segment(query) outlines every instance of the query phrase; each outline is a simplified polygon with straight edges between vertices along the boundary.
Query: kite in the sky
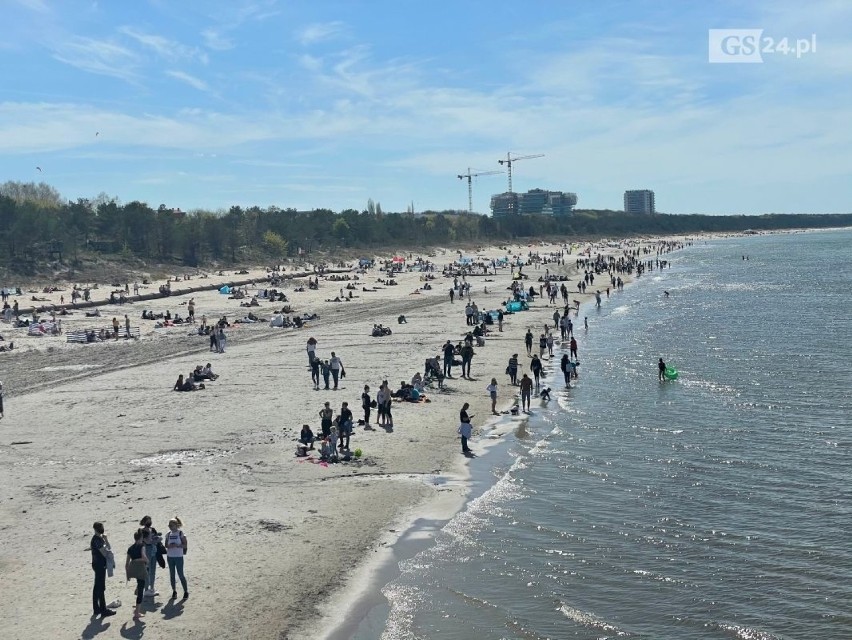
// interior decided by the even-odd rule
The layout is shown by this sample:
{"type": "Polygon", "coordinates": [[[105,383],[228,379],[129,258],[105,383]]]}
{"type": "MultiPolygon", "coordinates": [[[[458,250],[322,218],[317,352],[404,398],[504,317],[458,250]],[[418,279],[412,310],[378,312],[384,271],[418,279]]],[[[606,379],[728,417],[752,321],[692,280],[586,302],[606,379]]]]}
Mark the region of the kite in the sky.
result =
{"type": "Polygon", "coordinates": [[[96,132],[95,136],[97,137],[99,134],[99,132],[96,132]]]}
{"type": "Polygon", "coordinates": [[[39,172],[43,172],[41,167],[37,166],[36,168],[39,172]]]}

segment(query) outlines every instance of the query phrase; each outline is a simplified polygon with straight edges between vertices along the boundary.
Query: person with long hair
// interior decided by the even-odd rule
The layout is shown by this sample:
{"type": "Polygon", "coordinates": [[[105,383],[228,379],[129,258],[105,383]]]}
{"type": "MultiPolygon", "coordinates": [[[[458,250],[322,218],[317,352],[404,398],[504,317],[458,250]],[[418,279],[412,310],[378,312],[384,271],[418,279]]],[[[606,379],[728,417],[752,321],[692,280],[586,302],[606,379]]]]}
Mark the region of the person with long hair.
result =
{"type": "Polygon", "coordinates": [[[134,544],[128,548],[125,566],[126,575],[129,581],[133,576],[136,580],[137,586],[135,591],[136,597],[133,619],[138,621],[142,615],[141,607],[145,591],[147,571],[147,567],[151,560],[147,555],[143,538],[144,536],[142,529],[138,529],[134,534],[134,544]],[[131,574],[131,565],[133,564],[142,565],[143,569],[140,573],[131,574]]]}
{"type": "Polygon", "coordinates": [[[183,589],[183,600],[186,600],[189,596],[187,581],[184,574],[184,557],[188,549],[187,540],[181,529],[182,525],[182,520],[176,516],[168,521],[168,526],[169,530],[165,536],[165,544],[167,551],[167,558],[169,570],[170,581],[172,588],[172,600],[177,599],[176,582],[175,574],[177,573],[183,589]]]}

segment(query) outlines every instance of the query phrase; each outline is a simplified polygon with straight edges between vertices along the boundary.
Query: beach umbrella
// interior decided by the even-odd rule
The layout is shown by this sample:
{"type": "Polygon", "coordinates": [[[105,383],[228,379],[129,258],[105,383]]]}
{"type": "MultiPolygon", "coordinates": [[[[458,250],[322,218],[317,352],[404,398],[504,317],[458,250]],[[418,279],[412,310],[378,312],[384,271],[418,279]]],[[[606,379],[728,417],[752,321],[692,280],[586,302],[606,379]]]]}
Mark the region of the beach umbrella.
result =
{"type": "Polygon", "coordinates": [[[405,262],[405,258],[400,256],[394,256],[393,258],[393,262],[396,263],[401,263],[405,262]]]}

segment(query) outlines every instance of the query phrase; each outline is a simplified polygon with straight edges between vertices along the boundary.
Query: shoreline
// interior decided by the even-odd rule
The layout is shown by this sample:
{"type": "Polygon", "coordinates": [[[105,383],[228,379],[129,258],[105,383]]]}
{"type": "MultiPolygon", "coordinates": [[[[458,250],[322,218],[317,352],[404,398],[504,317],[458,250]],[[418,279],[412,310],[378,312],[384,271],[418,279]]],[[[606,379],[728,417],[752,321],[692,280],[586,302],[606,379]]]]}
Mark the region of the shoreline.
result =
{"type": "MultiPolygon", "coordinates": [[[[199,638],[308,637],[317,629],[317,620],[339,619],[341,594],[356,614],[363,579],[371,575],[370,557],[380,558],[412,516],[456,514],[464,505],[472,471],[458,449],[456,413],[462,401],[470,401],[472,414],[490,415],[490,403],[484,388],[491,376],[499,380],[501,406],[516,394],[502,375],[509,354],[522,351],[524,327],[542,325],[556,307],[537,302],[530,311],[508,316],[504,333],[492,336],[474,358],[472,382],[453,378],[445,393],[432,393],[432,404],[395,403],[395,430],[355,431],[352,447],[364,448],[364,460],[322,468],[293,458],[293,444],[300,422],[318,423],[314,415],[323,400],[355,402],[362,385],[409,378],[447,337],[461,336],[464,305],[451,305],[446,295],[449,281],[438,273],[432,291],[411,292],[422,284],[416,271],[396,276],[401,284],[364,293],[362,283],[375,289],[376,271],[357,281],[356,301],[338,304],[325,298],[347,282],[323,280],[319,292],[287,292],[301,309],[319,312],[321,320],[302,330],[274,330],[262,324],[233,329],[227,354],[201,355],[206,345],[182,331],[148,330],[141,340],[65,346],[47,337],[14,357],[21,369],[10,376],[13,401],[0,425],[0,511],[4,530],[26,529],[38,532],[35,546],[14,541],[0,557],[0,578],[16,582],[22,594],[38,594],[45,604],[39,614],[22,612],[9,602],[0,603],[0,629],[9,637],[66,637],[97,632],[112,638],[121,625],[85,626],[87,580],[85,552],[92,520],[104,520],[118,556],[142,513],[152,513],[159,528],[167,517],[181,515],[193,552],[186,562],[193,598],[178,615],[162,599],[151,604],[145,624],[155,633],[191,633],[199,638]],[[316,335],[323,358],[337,348],[350,374],[341,392],[309,391],[303,341],[316,335]],[[173,394],[167,391],[175,374],[209,358],[222,378],[198,394],[173,394]],[[393,336],[370,338],[369,327],[378,320],[394,328],[393,336]],[[61,579],[47,584],[37,578],[48,570],[61,579]],[[80,585],[70,595],[60,589],[64,581],[80,585]],[[398,312],[407,314],[408,324],[392,324],[398,312]],[[68,555],[68,531],[73,532],[74,552],[68,555]],[[232,596],[225,601],[215,597],[223,588],[232,596]],[[220,562],[238,556],[238,564],[220,562]]],[[[504,269],[490,282],[472,280],[473,296],[483,310],[496,307],[512,274],[504,269]]],[[[239,309],[236,302],[210,292],[196,298],[199,309],[214,318],[239,309]]],[[[122,580],[108,580],[107,600],[133,598],[122,580]]],[[[559,245],[512,246],[514,254],[557,250],[559,245]]],[[[482,425],[472,443],[476,452],[492,440],[482,425]]],[[[544,266],[530,269],[525,286],[536,285],[544,266]]],[[[566,271],[572,270],[578,253],[565,255],[566,271]]],[[[435,258],[440,264],[456,256],[448,252],[435,258]]],[[[113,622],[127,617],[123,607],[113,622]]],[[[494,247],[482,253],[506,254],[494,247]]]]}
{"type": "MultiPolygon", "coordinates": [[[[516,394],[500,409],[502,416],[490,416],[475,444],[476,458],[459,459],[462,473],[451,481],[461,484],[461,494],[448,499],[437,494],[425,498],[421,504],[411,506],[395,527],[389,540],[386,533],[382,535],[382,554],[359,565],[349,584],[355,591],[342,586],[339,591],[346,590],[352,600],[341,617],[345,621],[334,624],[332,617],[324,618],[324,623],[333,624],[331,630],[308,636],[312,640],[362,640],[379,637],[387,625],[391,611],[388,601],[382,592],[384,587],[402,575],[399,564],[434,546],[436,536],[452,519],[465,510],[472,501],[481,496],[497,484],[501,478],[494,474],[499,465],[508,461],[508,451],[517,440],[517,430],[525,428],[533,414],[511,415],[508,410],[520,396],[516,394]],[[423,507],[424,512],[412,517],[411,511],[423,507]],[[474,465],[474,460],[486,460],[486,465],[474,465]],[[428,526],[421,523],[423,519],[429,521],[428,526]]],[[[549,359],[542,377],[543,386],[549,380],[555,385],[561,384],[559,368],[550,365],[555,360],[549,359]]],[[[641,280],[634,277],[625,283],[625,288],[638,285],[641,280]]]]}

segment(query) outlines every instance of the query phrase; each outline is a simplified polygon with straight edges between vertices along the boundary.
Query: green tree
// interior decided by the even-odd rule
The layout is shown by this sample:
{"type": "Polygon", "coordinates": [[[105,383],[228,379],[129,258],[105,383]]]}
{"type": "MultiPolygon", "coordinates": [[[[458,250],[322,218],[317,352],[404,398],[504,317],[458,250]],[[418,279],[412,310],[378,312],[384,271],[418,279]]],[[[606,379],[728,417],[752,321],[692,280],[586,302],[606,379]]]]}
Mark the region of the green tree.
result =
{"type": "Polygon", "coordinates": [[[268,230],[263,234],[263,243],[268,252],[275,257],[282,257],[287,254],[288,244],[287,240],[274,231],[268,230]]]}

